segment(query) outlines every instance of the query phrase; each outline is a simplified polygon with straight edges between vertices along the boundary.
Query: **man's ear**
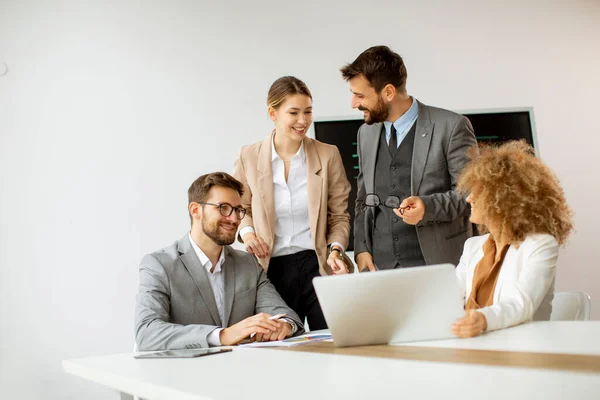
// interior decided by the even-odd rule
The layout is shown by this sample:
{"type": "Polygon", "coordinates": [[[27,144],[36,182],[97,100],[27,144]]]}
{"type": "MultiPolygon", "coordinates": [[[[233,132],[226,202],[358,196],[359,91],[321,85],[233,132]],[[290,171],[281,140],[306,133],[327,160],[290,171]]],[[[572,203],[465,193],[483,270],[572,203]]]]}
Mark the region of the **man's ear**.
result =
{"type": "Polygon", "coordinates": [[[200,204],[196,202],[193,202],[189,203],[188,208],[190,214],[194,220],[201,220],[202,214],[202,208],[200,204]]]}
{"type": "Polygon", "coordinates": [[[391,101],[396,95],[397,91],[394,85],[391,84],[387,84],[382,90],[382,97],[388,101],[391,101]]]}

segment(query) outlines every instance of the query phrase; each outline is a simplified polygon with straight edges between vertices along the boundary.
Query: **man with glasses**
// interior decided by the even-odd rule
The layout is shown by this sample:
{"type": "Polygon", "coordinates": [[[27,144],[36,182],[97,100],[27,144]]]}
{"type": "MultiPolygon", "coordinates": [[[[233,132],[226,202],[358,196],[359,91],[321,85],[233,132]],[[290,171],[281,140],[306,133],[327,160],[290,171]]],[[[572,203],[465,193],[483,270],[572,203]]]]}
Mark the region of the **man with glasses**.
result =
{"type": "Polygon", "coordinates": [[[376,46],[365,50],[355,61],[341,68],[342,76],[349,84],[352,95],[352,107],[363,111],[365,120],[358,133],[359,174],[357,181],[358,186],[355,210],[354,248],[356,261],[361,272],[442,263],[458,263],[465,242],[473,233],[469,220],[470,210],[464,198],[455,191],[458,176],[467,161],[466,151],[477,143],[468,118],[450,111],[425,105],[408,95],[406,88],[407,71],[402,58],[386,46],[376,46]]]}
{"type": "Polygon", "coordinates": [[[136,299],[135,336],[139,350],[156,350],[194,348],[237,344],[245,339],[260,341],[281,340],[294,334],[303,332],[303,326],[296,313],[288,307],[267,278],[265,272],[253,256],[245,252],[235,250],[229,246],[234,242],[238,226],[247,212],[241,205],[242,183],[222,171],[201,176],[188,189],[188,209],[191,221],[191,231],[171,245],[144,257],[139,268],[139,291],[136,299]]]}

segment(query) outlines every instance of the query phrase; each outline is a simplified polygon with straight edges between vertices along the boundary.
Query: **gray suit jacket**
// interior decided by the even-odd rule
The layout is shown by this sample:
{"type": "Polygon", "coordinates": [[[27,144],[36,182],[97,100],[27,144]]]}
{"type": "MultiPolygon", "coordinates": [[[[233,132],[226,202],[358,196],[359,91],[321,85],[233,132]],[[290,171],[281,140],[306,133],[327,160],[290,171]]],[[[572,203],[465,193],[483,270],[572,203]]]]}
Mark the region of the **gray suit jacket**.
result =
{"type": "MultiPolygon", "coordinates": [[[[469,220],[470,208],[463,197],[455,191],[458,176],[467,162],[466,151],[477,144],[471,123],[467,118],[450,111],[425,105],[417,101],[418,108],[411,174],[411,194],[422,198],[426,206],[424,218],[417,225],[417,232],[422,253],[427,264],[449,263],[458,264],[466,239],[472,236],[472,225],[469,220]]],[[[374,183],[376,159],[382,123],[376,123],[371,125],[363,124],[358,133],[358,145],[359,167],[357,198],[355,205],[354,246],[355,255],[361,252],[372,252],[372,232],[374,224],[374,208],[368,207],[365,212],[362,209],[366,194],[374,192],[374,183]]]]}
{"type": "Polygon", "coordinates": [[[221,321],[211,285],[206,270],[200,262],[186,234],[180,240],[165,248],[144,257],[139,268],[139,290],[136,300],[135,323],[135,337],[139,350],[154,350],[208,347],[207,337],[215,328],[231,326],[253,315],[263,312],[274,315],[284,313],[298,325],[297,334],[303,333],[303,325],[296,313],[286,305],[254,257],[248,253],[225,246],[225,261],[222,267],[224,278],[224,291],[225,321],[221,321]]]}

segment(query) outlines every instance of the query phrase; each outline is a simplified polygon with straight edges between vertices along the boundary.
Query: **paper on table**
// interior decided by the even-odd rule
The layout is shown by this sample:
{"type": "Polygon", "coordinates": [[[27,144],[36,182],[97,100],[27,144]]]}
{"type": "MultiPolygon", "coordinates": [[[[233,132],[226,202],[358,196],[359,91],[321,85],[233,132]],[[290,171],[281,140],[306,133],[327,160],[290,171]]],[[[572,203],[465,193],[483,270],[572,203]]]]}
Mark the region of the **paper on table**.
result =
{"type": "Polygon", "coordinates": [[[240,345],[240,347],[288,347],[328,340],[332,338],[331,334],[327,333],[322,333],[320,334],[309,334],[290,338],[280,341],[260,342],[256,342],[240,345]]]}

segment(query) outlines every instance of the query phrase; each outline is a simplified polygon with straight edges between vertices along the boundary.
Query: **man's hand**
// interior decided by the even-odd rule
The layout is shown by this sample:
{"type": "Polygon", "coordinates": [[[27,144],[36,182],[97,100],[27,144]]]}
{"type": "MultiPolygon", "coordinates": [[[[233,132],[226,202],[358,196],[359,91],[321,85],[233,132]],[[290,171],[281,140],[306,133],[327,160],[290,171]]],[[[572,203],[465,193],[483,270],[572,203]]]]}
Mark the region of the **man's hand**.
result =
{"type": "Polygon", "coordinates": [[[246,251],[253,255],[254,255],[260,258],[264,258],[268,256],[270,252],[269,248],[262,238],[256,235],[252,232],[248,232],[243,236],[243,241],[246,246],[246,251]]]}
{"type": "Polygon", "coordinates": [[[396,215],[404,220],[404,222],[410,225],[415,225],[420,222],[423,218],[425,213],[425,205],[423,201],[420,197],[416,196],[410,196],[402,201],[399,208],[393,209],[393,210],[396,215]]]}
{"type": "MultiPolygon", "coordinates": [[[[335,251],[332,249],[327,260],[327,263],[331,268],[335,276],[336,275],[347,274],[348,270],[344,262],[340,251],[335,251]]],[[[334,249],[338,249],[336,246],[334,249]]]]}
{"type": "Polygon", "coordinates": [[[366,269],[368,269],[368,271],[376,271],[376,268],[374,264],[373,259],[371,254],[367,252],[362,252],[357,255],[356,256],[356,260],[359,271],[360,272],[367,272],[366,269]]]}
{"type": "Polygon", "coordinates": [[[261,313],[245,319],[236,324],[222,330],[219,336],[222,345],[234,345],[248,337],[253,333],[264,335],[279,331],[281,328],[278,321],[268,319],[272,316],[265,313],[261,313]]]}
{"type": "Polygon", "coordinates": [[[254,339],[257,342],[264,342],[271,341],[282,340],[292,335],[292,328],[290,324],[284,320],[277,320],[275,321],[279,326],[278,330],[268,333],[257,333],[254,339]]]}
{"type": "Polygon", "coordinates": [[[466,310],[465,317],[457,320],[455,322],[451,327],[452,332],[455,336],[463,338],[467,338],[477,336],[479,335],[487,329],[487,321],[484,314],[472,309],[466,310]]]}

